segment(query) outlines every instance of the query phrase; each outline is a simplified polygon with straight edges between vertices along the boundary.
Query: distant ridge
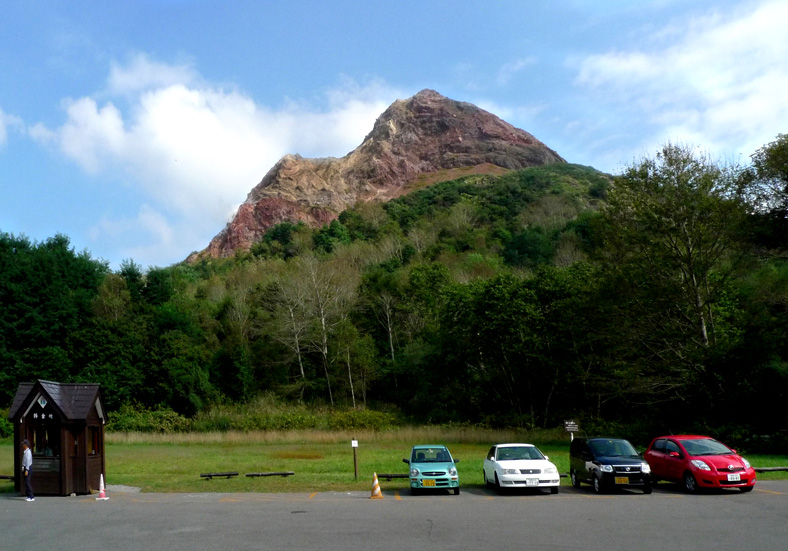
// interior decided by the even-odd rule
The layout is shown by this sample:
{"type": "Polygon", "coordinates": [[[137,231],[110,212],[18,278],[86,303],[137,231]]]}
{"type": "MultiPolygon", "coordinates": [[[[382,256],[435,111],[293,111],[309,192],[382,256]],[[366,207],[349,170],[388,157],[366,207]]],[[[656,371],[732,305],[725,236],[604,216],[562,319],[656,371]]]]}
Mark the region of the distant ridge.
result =
{"type": "Polygon", "coordinates": [[[384,202],[435,182],[448,180],[470,172],[498,174],[531,166],[566,162],[563,158],[532,135],[469,103],[452,100],[426,88],[407,100],[397,100],[378,117],[371,131],[357,148],[342,158],[312,159],[290,154],[282,157],[250,192],[230,223],[213,239],[205,250],[191,255],[187,260],[192,261],[207,257],[230,257],[238,249],[247,250],[262,237],[267,229],[283,221],[304,222],[311,226],[320,226],[336,218],[342,211],[358,202],[378,201],[384,202]]]}

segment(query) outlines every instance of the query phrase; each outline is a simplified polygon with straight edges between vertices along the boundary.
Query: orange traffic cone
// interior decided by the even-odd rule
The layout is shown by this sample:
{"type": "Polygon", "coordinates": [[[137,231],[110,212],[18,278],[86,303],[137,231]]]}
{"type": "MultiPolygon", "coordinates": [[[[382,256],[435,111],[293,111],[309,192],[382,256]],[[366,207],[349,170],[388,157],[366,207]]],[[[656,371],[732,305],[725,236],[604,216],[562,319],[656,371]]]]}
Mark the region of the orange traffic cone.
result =
{"type": "Polygon", "coordinates": [[[100,475],[100,480],[99,497],[96,498],[96,500],[106,500],[110,499],[106,496],[104,483],[103,474],[100,475]]]}
{"type": "Polygon", "coordinates": [[[376,473],[374,473],[372,493],[371,494],[370,499],[383,499],[384,497],[381,491],[376,473]]]}

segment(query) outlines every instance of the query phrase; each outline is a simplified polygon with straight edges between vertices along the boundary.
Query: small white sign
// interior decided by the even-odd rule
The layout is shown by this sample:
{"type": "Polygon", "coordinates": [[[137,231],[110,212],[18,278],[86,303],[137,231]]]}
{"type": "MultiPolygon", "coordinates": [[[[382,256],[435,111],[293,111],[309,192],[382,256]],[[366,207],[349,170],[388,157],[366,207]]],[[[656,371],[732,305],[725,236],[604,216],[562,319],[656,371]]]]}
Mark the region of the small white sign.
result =
{"type": "Polygon", "coordinates": [[[351,447],[356,448],[358,447],[358,441],[354,439],[351,442],[351,447]]]}

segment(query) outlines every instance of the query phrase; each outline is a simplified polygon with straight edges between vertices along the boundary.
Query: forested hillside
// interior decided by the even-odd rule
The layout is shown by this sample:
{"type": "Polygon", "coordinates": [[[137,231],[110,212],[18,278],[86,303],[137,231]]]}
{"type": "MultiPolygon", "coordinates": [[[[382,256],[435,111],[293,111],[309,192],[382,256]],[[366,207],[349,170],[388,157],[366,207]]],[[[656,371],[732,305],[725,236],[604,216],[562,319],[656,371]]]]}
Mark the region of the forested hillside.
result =
{"type": "Polygon", "coordinates": [[[108,407],[165,407],[190,417],[214,404],[242,403],[269,392],[285,400],[342,408],[393,409],[423,422],[480,422],[496,426],[555,426],[568,417],[646,424],[672,430],[708,426],[772,435],[788,426],[784,405],[788,399],[788,267],[786,263],[786,136],[758,151],[751,167],[724,167],[687,148],[668,145],[653,157],[636,162],[614,178],[587,167],[560,164],[529,168],[500,176],[474,175],[432,186],[384,204],[362,204],[341,214],[338,221],[317,230],[284,222],[274,227],[249,251],[232,258],[144,270],[129,259],[115,273],[86,253],[75,253],[64,235],[38,242],[0,233],[0,406],[7,407],[19,382],[37,379],[100,382],[108,407]]]}

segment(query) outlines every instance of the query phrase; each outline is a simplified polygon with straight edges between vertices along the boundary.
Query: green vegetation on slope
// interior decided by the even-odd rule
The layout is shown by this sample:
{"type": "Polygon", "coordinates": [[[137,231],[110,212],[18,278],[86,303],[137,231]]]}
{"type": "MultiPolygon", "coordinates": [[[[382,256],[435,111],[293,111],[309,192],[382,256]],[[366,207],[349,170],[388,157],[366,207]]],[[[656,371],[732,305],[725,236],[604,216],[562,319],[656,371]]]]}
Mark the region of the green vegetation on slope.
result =
{"type": "Polygon", "coordinates": [[[719,167],[685,149],[667,146],[656,157],[636,163],[615,179],[585,166],[557,164],[494,176],[475,175],[437,184],[385,204],[359,204],[322,229],[287,223],[272,227],[251,251],[232,258],[143,270],[130,259],[115,274],[85,253],[75,254],[64,235],[39,243],[0,233],[0,405],[8,405],[20,380],[99,381],[116,427],[137,430],[324,428],[382,427],[409,421],[532,428],[555,426],[571,416],[587,425],[619,420],[639,434],[685,430],[711,432],[738,446],[748,440],[770,450],[785,444],[788,341],[788,270],[783,259],[785,237],[774,234],[776,211],[765,208],[763,179],[780,182],[779,174],[719,167]]]}

